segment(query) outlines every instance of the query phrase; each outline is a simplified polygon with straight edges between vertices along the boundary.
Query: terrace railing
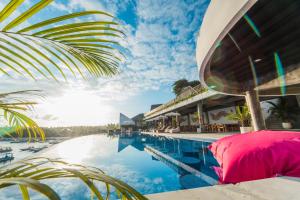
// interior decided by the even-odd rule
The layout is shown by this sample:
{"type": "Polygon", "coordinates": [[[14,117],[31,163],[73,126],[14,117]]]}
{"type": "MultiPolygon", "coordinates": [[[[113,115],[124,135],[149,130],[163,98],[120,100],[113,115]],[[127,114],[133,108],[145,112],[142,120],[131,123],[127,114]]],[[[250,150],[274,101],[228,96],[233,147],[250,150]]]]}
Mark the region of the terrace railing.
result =
{"type": "Polygon", "coordinates": [[[154,109],[147,113],[145,113],[145,117],[151,116],[152,115],[158,112],[170,107],[171,106],[175,105],[192,97],[207,91],[207,88],[203,88],[200,84],[194,87],[189,86],[183,89],[183,91],[174,99],[154,109]]]}

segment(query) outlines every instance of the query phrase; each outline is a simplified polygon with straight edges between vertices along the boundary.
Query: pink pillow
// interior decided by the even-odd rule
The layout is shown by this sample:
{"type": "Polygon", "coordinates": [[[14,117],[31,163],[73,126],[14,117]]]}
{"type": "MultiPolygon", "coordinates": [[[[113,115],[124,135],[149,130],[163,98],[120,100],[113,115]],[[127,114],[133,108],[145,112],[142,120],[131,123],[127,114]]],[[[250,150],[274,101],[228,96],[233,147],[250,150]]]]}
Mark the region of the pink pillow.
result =
{"type": "Polygon", "coordinates": [[[300,132],[276,131],[259,131],[248,133],[235,135],[223,138],[211,144],[209,148],[220,165],[220,167],[214,167],[215,170],[219,177],[221,183],[235,183],[252,180],[274,177],[279,175],[300,177],[300,132]]]}

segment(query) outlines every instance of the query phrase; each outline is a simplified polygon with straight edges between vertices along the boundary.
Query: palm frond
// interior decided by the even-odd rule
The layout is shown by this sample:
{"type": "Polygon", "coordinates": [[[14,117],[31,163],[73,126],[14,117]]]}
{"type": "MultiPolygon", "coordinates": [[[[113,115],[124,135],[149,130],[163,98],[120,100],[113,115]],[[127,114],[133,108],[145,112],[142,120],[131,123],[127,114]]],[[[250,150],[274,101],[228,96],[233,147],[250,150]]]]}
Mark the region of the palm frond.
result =
{"type": "MultiPolygon", "coordinates": [[[[67,71],[71,72],[74,76],[78,74],[85,79],[87,74],[98,77],[101,76],[110,76],[116,74],[120,63],[124,57],[120,50],[122,48],[118,42],[125,35],[121,29],[120,25],[113,16],[108,13],[101,11],[85,11],[68,14],[48,19],[31,25],[24,28],[19,28],[23,22],[29,19],[52,2],[54,0],[41,0],[18,16],[6,25],[0,32],[0,61],[6,68],[0,66],[0,71],[8,76],[6,69],[8,68],[19,74],[24,74],[29,77],[34,78],[39,75],[59,81],[58,74],[62,79],[67,79],[66,74],[67,71]],[[103,16],[107,20],[101,20],[81,22],[73,22],[80,17],[88,17],[90,16],[103,16]],[[55,61],[59,61],[60,65],[55,61]]],[[[0,21],[5,21],[22,4],[23,0],[11,0],[0,13],[0,21]]]]}
{"type": "Polygon", "coordinates": [[[7,130],[3,132],[10,135],[14,133],[21,137],[24,135],[24,131],[26,131],[29,142],[33,137],[35,138],[39,137],[43,140],[45,139],[45,135],[43,130],[38,126],[36,122],[23,113],[29,110],[32,110],[33,106],[37,104],[35,101],[30,101],[26,99],[25,95],[30,95],[30,99],[34,96],[40,97],[40,90],[22,90],[24,91],[19,91],[7,93],[0,93],[0,108],[3,112],[3,117],[8,123],[9,127],[11,127],[9,131],[7,130]],[[23,95],[23,98],[19,97],[23,95]]]}
{"type": "Polygon", "coordinates": [[[15,185],[22,186],[22,194],[28,198],[27,187],[35,190],[40,193],[45,195],[52,200],[60,199],[59,196],[51,187],[40,182],[43,180],[62,178],[76,178],[80,180],[88,187],[92,194],[96,196],[99,199],[109,199],[112,190],[111,187],[115,189],[117,194],[120,195],[120,199],[137,200],[146,200],[147,198],[142,195],[130,186],[129,185],[106,174],[100,169],[93,167],[88,167],[77,164],[72,164],[56,159],[52,159],[44,157],[37,158],[33,158],[21,161],[3,168],[0,168],[0,190],[15,185]],[[100,190],[95,183],[104,183],[106,186],[106,191],[100,190]]]}

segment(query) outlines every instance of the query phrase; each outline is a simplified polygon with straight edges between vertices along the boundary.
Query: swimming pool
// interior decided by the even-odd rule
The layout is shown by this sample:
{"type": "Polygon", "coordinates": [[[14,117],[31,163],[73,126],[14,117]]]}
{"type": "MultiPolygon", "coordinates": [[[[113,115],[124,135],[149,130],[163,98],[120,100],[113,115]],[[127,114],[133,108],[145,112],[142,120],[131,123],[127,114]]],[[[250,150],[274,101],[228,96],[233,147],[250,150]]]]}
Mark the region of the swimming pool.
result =
{"type": "MultiPolygon", "coordinates": [[[[211,166],[216,166],[217,164],[210,151],[206,148],[210,142],[180,139],[168,138],[160,136],[153,136],[145,134],[134,134],[108,135],[100,134],[87,136],[71,139],[54,146],[41,155],[56,158],[61,158],[69,162],[93,166],[100,168],[110,175],[124,181],[143,194],[147,194],[199,187],[213,185],[217,183],[217,176],[211,168],[211,166]]],[[[62,198],[68,200],[90,199],[90,192],[83,184],[76,180],[63,180],[47,181],[62,198]]],[[[10,192],[6,189],[0,193],[0,199],[22,199],[15,192],[10,192]]],[[[42,198],[33,194],[34,199],[42,199],[42,198]]],[[[11,191],[15,188],[10,188],[11,191]]]]}

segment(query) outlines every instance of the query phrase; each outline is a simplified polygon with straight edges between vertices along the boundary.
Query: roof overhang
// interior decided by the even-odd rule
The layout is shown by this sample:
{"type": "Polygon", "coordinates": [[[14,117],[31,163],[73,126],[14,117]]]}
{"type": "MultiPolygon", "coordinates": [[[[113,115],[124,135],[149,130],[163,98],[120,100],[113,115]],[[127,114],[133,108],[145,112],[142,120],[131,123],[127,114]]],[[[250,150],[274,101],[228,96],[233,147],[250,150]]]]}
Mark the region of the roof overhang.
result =
{"type": "Polygon", "coordinates": [[[300,43],[299,39],[300,31],[300,2],[289,0],[281,1],[257,0],[236,0],[232,1],[216,0],[212,0],[204,17],[198,38],[197,43],[196,57],[199,69],[199,73],[202,84],[212,89],[225,94],[238,95],[244,95],[247,90],[254,90],[258,91],[260,95],[264,96],[300,94],[300,43]]]}

